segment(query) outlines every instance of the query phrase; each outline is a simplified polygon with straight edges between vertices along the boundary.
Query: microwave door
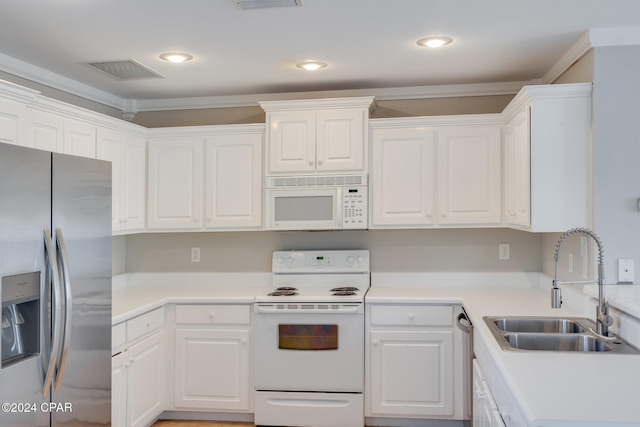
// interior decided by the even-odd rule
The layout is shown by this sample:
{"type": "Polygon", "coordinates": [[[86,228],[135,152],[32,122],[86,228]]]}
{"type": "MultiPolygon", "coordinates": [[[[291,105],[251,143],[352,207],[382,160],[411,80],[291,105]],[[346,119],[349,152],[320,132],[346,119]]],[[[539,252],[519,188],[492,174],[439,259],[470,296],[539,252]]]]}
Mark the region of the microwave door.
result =
{"type": "Polygon", "coordinates": [[[270,211],[271,217],[269,223],[270,228],[284,230],[337,229],[341,228],[342,222],[339,215],[341,211],[341,188],[331,188],[327,189],[272,190],[270,194],[270,211]]]}

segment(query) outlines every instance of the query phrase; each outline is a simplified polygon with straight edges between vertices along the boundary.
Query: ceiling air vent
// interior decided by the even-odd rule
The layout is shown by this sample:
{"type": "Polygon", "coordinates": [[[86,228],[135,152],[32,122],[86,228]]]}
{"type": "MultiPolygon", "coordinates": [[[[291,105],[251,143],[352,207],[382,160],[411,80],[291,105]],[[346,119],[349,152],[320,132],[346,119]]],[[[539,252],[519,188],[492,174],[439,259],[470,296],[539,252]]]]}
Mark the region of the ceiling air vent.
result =
{"type": "Polygon", "coordinates": [[[233,0],[236,5],[240,8],[245,10],[252,9],[274,8],[283,7],[287,7],[302,6],[303,4],[302,0],[233,0]]]}
{"type": "Polygon", "coordinates": [[[116,79],[121,81],[154,78],[163,78],[162,76],[145,67],[136,61],[134,60],[130,59],[128,60],[106,61],[88,63],[88,65],[98,70],[107,74],[116,79]]]}

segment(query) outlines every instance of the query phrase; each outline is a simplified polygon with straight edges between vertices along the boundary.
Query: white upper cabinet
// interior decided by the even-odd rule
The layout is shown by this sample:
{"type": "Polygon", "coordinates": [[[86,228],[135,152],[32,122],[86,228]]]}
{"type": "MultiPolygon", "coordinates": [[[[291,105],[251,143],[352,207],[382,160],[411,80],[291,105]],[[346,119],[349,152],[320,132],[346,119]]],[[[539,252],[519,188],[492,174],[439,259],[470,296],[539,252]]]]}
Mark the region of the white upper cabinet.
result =
{"type": "Polygon", "coordinates": [[[214,229],[219,228],[259,228],[262,222],[261,218],[262,208],[262,151],[263,131],[243,133],[235,133],[231,132],[208,136],[206,140],[206,165],[205,202],[206,228],[214,229]]]}
{"type": "Polygon", "coordinates": [[[471,224],[500,225],[501,219],[501,131],[499,126],[477,126],[446,127],[438,130],[438,189],[439,223],[444,225],[471,224]]]}
{"type": "Polygon", "coordinates": [[[158,230],[247,229],[260,228],[262,215],[262,145],[264,125],[232,125],[185,128],[168,128],[154,130],[149,142],[148,187],[148,230],[158,230]]]}
{"type": "Polygon", "coordinates": [[[575,227],[588,227],[590,222],[591,185],[590,181],[591,96],[592,84],[586,83],[531,86],[524,87],[503,111],[505,124],[504,157],[505,210],[503,217],[506,226],[537,232],[559,232],[575,227]]]}
{"type": "Polygon", "coordinates": [[[505,126],[503,136],[504,144],[503,148],[504,172],[504,220],[507,225],[514,226],[528,227],[530,223],[530,142],[529,134],[530,124],[530,108],[523,108],[514,115],[505,126]]]}
{"type": "Polygon", "coordinates": [[[32,102],[38,96],[38,92],[21,86],[6,82],[0,82],[0,142],[26,146],[29,146],[26,140],[27,109],[26,105],[32,102]]]}
{"type": "Polygon", "coordinates": [[[63,152],[63,131],[64,121],[62,117],[51,113],[31,108],[27,108],[27,134],[26,143],[22,145],[43,150],[61,153],[63,152]]]}
{"type": "Polygon", "coordinates": [[[406,119],[385,119],[372,121],[372,169],[371,174],[372,190],[372,228],[399,227],[416,228],[434,226],[496,226],[501,224],[501,135],[499,115],[477,115],[456,117],[426,117],[406,119]]]}
{"type": "Polygon", "coordinates": [[[95,125],[80,121],[71,119],[65,119],[64,124],[64,136],[63,149],[64,153],[79,156],[91,158],[96,158],[97,154],[97,126],[95,125]]]}
{"type": "MultiPolygon", "coordinates": [[[[143,136],[104,129],[98,129],[97,142],[97,158],[112,162],[112,228],[113,234],[122,234],[133,232],[143,231],[145,226],[146,156],[146,142],[143,136]]],[[[76,147],[83,147],[82,143],[76,147]]]]}
{"type": "Polygon", "coordinates": [[[367,148],[369,110],[373,102],[373,97],[354,98],[260,102],[261,107],[266,111],[266,142],[265,165],[267,175],[288,174],[345,173],[358,173],[367,172],[368,163],[367,148]]]}
{"type": "Polygon", "coordinates": [[[150,139],[149,143],[148,182],[148,229],[172,229],[193,230],[201,228],[203,171],[203,137],[175,137],[167,139],[150,139]]]}
{"type": "Polygon", "coordinates": [[[408,226],[433,225],[435,191],[435,152],[434,129],[427,127],[416,126],[403,128],[372,128],[372,172],[371,176],[372,198],[372,226],[408,226]]]}
{"type": "Polygon", "coordinates": [[[25,107],[20,103],[10,100],[0,99],[0,142],[21,145],[26,145],[24,135],[25,130],[24,127],[26,112],[25,107]]]}

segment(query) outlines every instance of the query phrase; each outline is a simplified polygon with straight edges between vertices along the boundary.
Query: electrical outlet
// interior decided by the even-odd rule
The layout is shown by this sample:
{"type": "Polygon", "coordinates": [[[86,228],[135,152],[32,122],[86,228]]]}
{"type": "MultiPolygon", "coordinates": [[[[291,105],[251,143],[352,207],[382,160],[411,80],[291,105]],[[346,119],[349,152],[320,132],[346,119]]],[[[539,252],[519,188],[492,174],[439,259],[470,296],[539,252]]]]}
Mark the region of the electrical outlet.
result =
{"type": "Polygon", "coordinates": [[[499,259],[502,260],[509,260],[510,258],[510,244],[506,243],[504,244],[499,244],[499,259]]]}
{"type": "Polygon", "coordinates": [[[634,259],[618,259],[618,283],[634,283],[634,259]]]}
{"type": "Polygon", "coordinates": [[[191,262],[197,263],[195,262],[200,262],[200,248],[198,247],[192,247],[191,250],[191,262]]]}

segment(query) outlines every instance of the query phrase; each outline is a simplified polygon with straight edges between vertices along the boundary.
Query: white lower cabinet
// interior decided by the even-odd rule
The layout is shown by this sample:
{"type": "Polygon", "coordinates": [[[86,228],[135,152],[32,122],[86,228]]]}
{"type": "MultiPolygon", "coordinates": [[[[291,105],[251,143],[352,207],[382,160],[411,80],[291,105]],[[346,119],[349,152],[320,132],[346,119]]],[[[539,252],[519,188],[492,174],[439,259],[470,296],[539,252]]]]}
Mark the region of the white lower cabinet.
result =
{"type": "MultiPolygon", "coordinates": [[[[164,308],[160,308],[131,319],[123,324],[115,325],[113,334],[115,338],[124,325],[126,332],[126,342],[121,347],[121,351],[112,356],[112,426],[117,427],[134,427],[150,425],[164,409],[164,396],[166,385],[164,315],[164,308]]],[[[114,351],[117,346],[114,339],[114,351]]]]}
{"type": "Polygon", "coordinates": [[[506,427],[498,411],[497,406],[488,386],[478,362],[474,358],[473,365],[473,398],[472,408],[473,418],[472,427],[506,427]]]}
{"type": "Polygon", "coordinates": [[[460,306],[445,305],[381,304],[368,305],[366,368],[365,411],[367,417],[468,419],[464,374],[469,372],[464,366],[462,332],[454,326],[455,317],[461,310],[460,306]]]}
{"type": "Polygon", "coordinates": [[[477,359],[473,359],[473,420],[472,427],[524,427],[527,425],[517,405],[508,389],[497,372],[493,372],[487,377],[483,371],[477,359]]]}
{"type": "Polygon", "coordinates": [[[174,359],[174,397],[173,402],[175,410],[203,410],[223,412],[249,412],[252,408],[251,390],[250,339],[251,305],[177,305],[175,313],[176,319],[174,359]]]}

